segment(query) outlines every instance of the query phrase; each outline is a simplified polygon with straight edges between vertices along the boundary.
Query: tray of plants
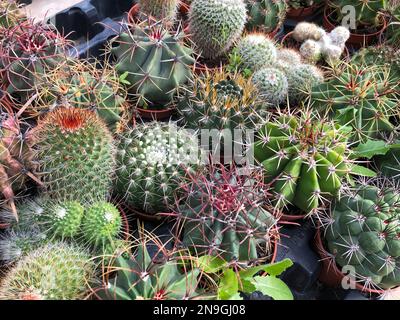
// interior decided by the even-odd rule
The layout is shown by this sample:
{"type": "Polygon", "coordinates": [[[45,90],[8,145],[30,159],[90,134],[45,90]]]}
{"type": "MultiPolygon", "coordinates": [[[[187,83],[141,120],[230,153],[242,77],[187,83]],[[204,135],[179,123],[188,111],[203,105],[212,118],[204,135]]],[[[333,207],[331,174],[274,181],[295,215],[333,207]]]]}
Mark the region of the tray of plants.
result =
{"type": "Polygon", "coordinates": [[[0,300],[369,300],[400,299],[400,138],[398,133],[400,97],[400,2],[394,1],[337,1],[195,0],[81,1],[41,22],[27,16],[22,4],[12,0],[0,0],[0,198],[0,300]]]}

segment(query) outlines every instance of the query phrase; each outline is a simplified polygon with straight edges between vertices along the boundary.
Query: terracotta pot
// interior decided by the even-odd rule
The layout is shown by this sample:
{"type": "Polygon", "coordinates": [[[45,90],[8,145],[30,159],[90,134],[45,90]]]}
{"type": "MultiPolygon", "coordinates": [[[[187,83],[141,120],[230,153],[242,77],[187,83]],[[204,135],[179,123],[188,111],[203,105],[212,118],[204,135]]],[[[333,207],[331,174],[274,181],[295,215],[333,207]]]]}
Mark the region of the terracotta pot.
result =
{"type": "MultiPolygon", "coordinates": [[[[321,235],[321,231],[318,227],[314,240],[315,247],[321,259],[322,266],[320,275],[319,280],[324,284],[330,287],[341,287],[342,281],[345,276],[340,270],[337,265],[335,261],[333,256],[325,249],[321,235]]],[[[367,293],[372,294],[380,294],[384,293],[384,290],[378,290],[370,289],[357,282],[353,284],[357,290],[367,293]]]]}
{"type": "Polygon", "coordinates": [[[139,4],[136,4],[129,10],[128,15],[128,22],[131,24],[136,24],[138,22],[137,17],[139,13],[140,9],[140,8],[139,4]]]}
{"type": "Polygon", "coordinates": [[[298,21],[304,21],[307,17],[311,16],[323,6],[322,4],[316,4],[306,8],[301,8],[297,9],[291,8],[287,13],[286,17],[293,20],[298,21]]]}
{"type": "Polygon", "coordinates": [[[287,215],[283,214],[282,216],[281,214],[279,221],[280,223],[285,224],[287,222],[293,222],[303,220],[308,216],[306,214],[302,215],[287,215]]]}
{"type": "Polygon", "coordinates": [[[137,108],[137,111],[141,118],[145,119],[156,120],[162,120],[167,119],[171,117],[175,110],[176,109],[170,108],[159,110],[147,109],[137,108]]]}
{"type": "MultiPolygon", "coordinates": [[[[351,33],[347,44],[351,44],[355,48],[359,48],[373,44],[377,42],[377,40],[381,39],[383,33],[387,27],[387,22],[385,18],[382,18],[383,22],[381,29],[373,33],[366,34],[358,33],[351,33]]],[[[333,30],[338,25],[332,22],[331,16],[335,12],[327,5],[324,9],[323,26],[325,30],[329,32],[333,30]]]]}
{"type": "Polygon", "coordinates": [[[181,0],[179,6],[179,12],[183,15],[188,15],[190,9],[190,5],[188,4],[183,0],[181,0]]]}
{"type": "Polygon", "coordinates": [[[205,64],[201,63],[196,63],[196,65],[194,67],[194,72],[199,75],[200,74],[208,72],[212,73],[217,71],[220,70],[220,67],[209,67],[205,64]]]}

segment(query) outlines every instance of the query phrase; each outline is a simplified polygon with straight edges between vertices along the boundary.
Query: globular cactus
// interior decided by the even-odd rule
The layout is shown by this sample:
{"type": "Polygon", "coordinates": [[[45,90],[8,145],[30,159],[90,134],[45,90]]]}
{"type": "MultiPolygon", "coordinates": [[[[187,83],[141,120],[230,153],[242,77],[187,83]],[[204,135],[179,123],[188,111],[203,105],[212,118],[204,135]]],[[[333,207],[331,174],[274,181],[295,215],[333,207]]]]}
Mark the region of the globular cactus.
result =
{"type": "Polygon", "coordinates": [[[341,48],[344,48],[346,42],[350,37],[350,32],[348,28],[341,26],[339,26],[335,28],[328,34],[330,40],[332,44],[341,48]]]}
{"type": "Polygon", "coordinates": [[[270,258],[276,234],[276,221],[272,214],[266,209],[268,196],[268,187],[264,184],[262,170],[255,169],[241,175],[240,169],[232,166],[227,168],[223,165],[212,165],[206,172],[191,176],[188,182],[182,185],[183,196],[177,199],[178,206],[173,215],[183,227],[183,244],[198,255],[205,254],[219,257],[229,262],[238,261],[245,263],[252,263],[270,258]]]}
{"type": "Polygon", "coordinates": [[[127,130],[121,134],[118,140],[117,150],[116,191],[125,201],[128,205],[142,211],[152,214],[166,211],[173,200],[173,194],[188,171],[195,170],[200,164],[200,157],[196,137],[184,129],[180,129],[174,123],[164,124],[152,122],[127,130]]]}
{"type": "Polygon", "coordinates": [[[334,257],[337,264],[342,267],[353,267],[355,271],[356,281],[361,283],[365,287],[375,289],[389,289],[400,285],[400,192],[393,184],[387,181],[365,181],[351,188],[348,193],[335,203],[325,233],[328,250],[334,257]]]}
{"type": "Polygon", "coordinates": [[[119,210],[112,204],[104,201],[100,201],[91,205],[85,212],[82,223],[82,232],[83,236],[88,243],[96,248],[104,248],[108,246],[116,240],[120,234],[122,226],[122,219],[119,210]]]}
{"type": "Polygon", "coordinates": [[[322,28],[313,23],[306,22],[302,22],[297,24],[293,32],[293,37],[296,41],[301,42],[302,42],[309,39],[316,41],[320,40],[326,33],[322,28]]]}
{"type": "Polygon", "coordinates": [[[259,30],[266,33],[270,33],[278,30],[282,25],[285,19],[288,8],[286,1],[282,0],[246,0],[248,15],[249,17],[246,26],[248,30],[259,30]]]}
{"type": "Polygon", "coordinates": [[[203,57],[209,59],[214,59],[219,57],[228,51],[233,44],[240,36],[244,29],[247,17],[246,10],[246,6],[243,0],[193,0],[190,8],[189,17],[189,30],[191,38],[200,51],[203,57]]]}
{"type": "Polygon", "coordinates": [[[0,3],[0,28],[3,28],[8,29],[13,27],[19,23],[23,22],[27,18],[25,13],[21,10],[20,6],[16,1],[12,0],[1,0],[0,3]]]}
{"type": "Polygon", "coordinates": [[[0,284],[0,299],[15,300],[76,300],[84,298],[88,292],[88,283],[96,281],[95,272],[95,266],[90,256],[83,248],[65,243],[59,242],[44,245],[27,254],[12,267],[5,276],[0,284]]]}
{"type": "Polygon", "coordinates": [[[178,4],[179,0],[139,0],[140,9],[144,13],[153,17],[157,20],[161,20],[166,22],[173,23],[176,17],[178,4]]]}
{"type": "Polygon", "coordinates": [[[135,255],[126,257],[122,256],[117,257],[110,268],[104,272],[107,282],[102,289],[96,292],[95,297],[102,300],[184,300],[201,299],[201,294],[199,289],[198,291],[200,270],[196,268],[189,270],[191,262],[180,258],[181,253],[177,253],[175,257],[162,257],[166,260],[161,263],[153,260],[149,254],[146,243],[142,243],[137,248],[135,255]],[[187,266],[181,269],[179,265],[184,265],[186,262],[187,266]],[[111,279],[109,274],[115,274],[111,279]]]}
{"type": "Polygon", "coordinates": [[[107,124],[110,128],[114,128],[121,119],[126,108],[126,92],[119,80],[115,70],[106,63],[102,63],[102,68],[95,67],[99,61],[89,62],[82,60],[69,59],[58,67],[52,70],[42,77],[36,87],[36,91],[38,95],[33,106],[33,115],[42,114],[60,107],[70,107],[95,110],[98,114],[107,124]]]}
{"type": "Polygon", "coordinates": [[[252,80],[254,84],[258,89],[261,100],[268,105],[279,106],[280,103],[286,101],[288,93],[288,82],[286,77],[284,73],[278,69],[272,68],[263,68],[253,74],[252,80]]]}
{"type": "Polygon", "coordinates": [[[375,138],[381,133],[389,133],[394,130],[394,126],[390,120],[395,113],[395,109],[397,104],[397,100],[393,93],[394,84],[393,80],[390,76],[389,70],[384,67],[378,66],[370,66],[366,67],[362,65],[352,64],[346,66],[344,71],[326,82],[316,86],[312,89],[311,100],[315,109],[320,112],[327,113],[340,124],[352,127],[352,141],[356,143],[359,142],[364,142],[370,138],[375,138]]]}
{"type": "Polygon", "coordinates": [[[389,179],[396,181],[400,181],[400,142],[397,138],[392,141],[386,141],[387,145],[391,148],[383,155],[376,155],[373,159],[376,166],[381,175],[389,179]]]}
{"type": "Polygon", "coordinates": [[[261,33],[250,33],[245,36],[239,40],[235,49],[239,57],[243,67],[248,69],[254,72],[265,66],[269,66],[275,64],[277,57],[277,50],[273,41],[261,33]]]}
{"type": "Polygon", "coordinates": [[[34,158],[38,166],[38,172],[44,185],[44,191],[47,196],[53,199],[74,200],[84,203],[103,199],[109,195],[112,183],[112,179],[114,172],[114,150],[113,139],[105,124],[94,111],[74,108],[60,108],[49,113],[39,121],[38,126],[31,133],[31,143],[35,153],[34,158]]]}
{"type": "Polygon", "coordinates": [[[283,62],[290,63],[295,65],[303,63],[302,62],[302,58],[298,51],[288,48],[280,48],[277,52],[277,60],[283,62]]]}
{"type": "Polygon", "coordinates": [[[209,141],[202,141],[202,146],[214,152],[221,147],[226,147],[232,144],[246,147],[247,142],[242,135],[246,130],[250,130],[258,127],[265,117],[267,113],[266,109],[258,96],[258,91],[250,79],[246,79],[239,74],[231,74],[221,70],[213,72],[208,72],[195,78],[192,86],[188,88],[186,95],[181,98],[177,106],[178,112],[181,118],[181,122],[188,128],[196,130],[199,134],[208,132],[211,136],[215,130],[217,137],[214,145],[210,145],[209,141]]]}
{"type": "Polygon", "coordinates": [[[280,59],[275,67],[280,70],[284,72],[288,82],[288,94],[290,103],[293,104],[297,103],[301,101],[309,95],[313,87],[323,83],[324,79],[324,75],[321,69],[313,65],[306,64],[302,64],[294,65],[289,62],[286,62],[280,59]]]}
{"type": "Polygon", "coordinates": [[[309,39],[308,38],[301,46],[299,50],[300,53],[303,58],[307,61],[311,63],[315,63],[319,61],[321,59],[322,53],[322,48],[320,44],[316,41],[309,39]]]}
{"type": "Polygon", "coordinates": [[[7,37],[4,42],[0,56],[0,65],[4,70],[4,75],[8,93],[12,94],[19,98],[21,101],[25,102],[33,92],[34,88],[38,81],[45,73],[54,68],[65,59],[65,51],[68,47],[68,42],[59,34],[47,25],[41,24],[34,24],[31,20],[18,24],[9,31],[7,37]]]}
{"type": "Polygon", "coordinates": [[[266,182],[271,183],[274,192],[275,204],[279,209],[292,205],[309,214],[318,214],[318,210],[324,205],[326,200],[338,195],[343,181],[350,174],[352,167],[350,160],[350,151],[345,130],[331,122],[326,122],[322,119],[304,113],[299,116],[288,115],[284,114],[278,115],[267,123],[259,132],[255,139],[254,152],[255,159],[265,168],[266,182]]]}
{"type": "Polygon", "coordinates": [[[129,88],[130,92],[136,97],[138,106],[149,108],[161,108],[171,103],[180,86],[184,84],[191,78],[192,74],[191,67],[194,63],[193,50],[183,42],[183,34],[178,32],[172,34],[160,23],[150,23],[144,22],[134,26],[126,32],[121,34],[113,43],[112,53],[116,56],[117,60],[116,69],[119,74],[125,77],[125,81],[130,83],[129,88]]]}

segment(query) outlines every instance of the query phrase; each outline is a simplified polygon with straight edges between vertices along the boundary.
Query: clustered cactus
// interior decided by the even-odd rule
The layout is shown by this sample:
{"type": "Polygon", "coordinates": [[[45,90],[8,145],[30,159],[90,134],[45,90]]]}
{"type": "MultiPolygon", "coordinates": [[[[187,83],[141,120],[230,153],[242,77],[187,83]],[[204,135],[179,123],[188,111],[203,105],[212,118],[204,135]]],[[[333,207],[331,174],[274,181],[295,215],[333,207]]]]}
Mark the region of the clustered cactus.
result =
{"type": "Polygon", "coordinates": [[[348,193],[335,203],[329,223],[325,232],[329,252],[333,254],[336,262],[340,267],[349,266],[354,267],[358,281],[362,281],[363,286],[375,289],[389,289],[400,285],[400,241],[399,237],[400,227],[400,192],[396,187],[387,181],[367,181],[350,189],[348,193]]]}
{"type": "Polygon", "coordinates": [[[246,28],[252,31],[257,29],[266,33],[276,32],[282,25],[285,19],[288,8],[286,1],[282,0],[246,0],[248,15],[249,17],[246,26],[246,28]]]}

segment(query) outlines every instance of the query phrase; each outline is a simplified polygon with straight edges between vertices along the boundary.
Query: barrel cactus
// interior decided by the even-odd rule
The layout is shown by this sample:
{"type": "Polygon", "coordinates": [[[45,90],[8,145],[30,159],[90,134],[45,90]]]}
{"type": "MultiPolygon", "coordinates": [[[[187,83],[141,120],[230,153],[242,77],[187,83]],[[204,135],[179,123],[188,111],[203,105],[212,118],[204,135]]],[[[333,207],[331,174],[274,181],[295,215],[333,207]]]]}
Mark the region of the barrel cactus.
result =
{"type": "Polygon", "coordinates": [[[88,283],[95,281],[95,265],[92,261],[90,255],[83,249],[79,247],[60,242],[47,244],[29,253],[25,256],[13,267],[9,271],[2,280],[0,284],[0,299],[19,300],[75,300],[84,298],[88,292],[88,283]]]}
{"type": "Polygon", "coordinates": [[[353,128],[352,135],[352,142],[365,142],[368,138],[375,138],[382,132],[390,133],[394,130],[394,126],[390,121],[395,112],[397,100],[393,93],[394,83],[387,68],[379,66],[372,66],[366,67],[362,65],[351,64],[346,66],[345,70],[340,74],[334,76],[331,80],[313,87],[311,95],[311,100],[315,109],[320,112],[327,113],[342,125],[350,126],[353,128]]]}
{"type": "Polygon", "coordinates": [[[117,150],[116,190],[119,195],[124,198],[126,203],[132,207],[150,214],[165,212],[173,202],[173,195],[180,182],[188,172],[195,170],[200,164],[200,157],[196,137],[184,129],[180,129],[173,123],[162,124],[157,122],[152,122],[139,125],[122,133],[118,140],[117,150]]]}
{"type": "Polygon", "coordinates": [[[198,131],[199,135],[207,133],[212,135],[216,130],[216,140],[211,146],[207,135],[207,141],[201,141],[202,146],[214,152],[222,147],[227,148],[237,145],[246,147],[248,142],[243,136],[246,130],[251,130],[258,127],[266,116],[267,110],[258,97],[258,91],[251,79],[246,79],[239,74],[232,74],[221,70],[214,72],[208,72],[200,76],[196,76],[192,85],[187,91],[185,95],[179,101],[177,108],[182,123],[188,128],[198,131]]]}
{"type": "Polygon", "coordinates": [[[17,24],[22,22],[22,21],[26,20],[26,16],[24,12],[21,10],[20,5],[16,2],[18,1],[10,0],[1,0],[0,3],[0,28],[3,28],[8,29],[13,27],[17,24]]]}
{"type": "Polygon", "coordinates": [[[36,87],[36,91],[38,95],[33,106],[33,116],[40,115],[59,107],[70,107],[95,110],[110,128],[114,128],[121,119],[126,108],[126,92],[119,80],[114,69],[104,62],[101,69],[96,66],[99,61],[90,62],[72,59],[68,59],[67,63],[63,64],[47,73],[41,79],[36,87]]]}
{"type": "Polygon", "coordinates": [[[327,199],[337,196],[340,191],[342,183],[351,172],[352,166],[349,159],[350,151],[346,135],[347,131],[337,126],[332,122],[326,122],[318,118],[313,118],[307,114],[297,116],[282,114],[275,117],[262,128],[255,139],[254,154],[257,161],[265,168],[266,176],[266,182],[272,183],[275,201],[275,205],[279,208],[283,208],[293,205],[310,215],[319,213],[318,211],[325,203],[327,199]]]}
{"type": "Polygon", "coordinates": [[[389,289],[400,285],[400,194],[399,190],[387,181],[383,182],[368,181],[367,183],[361,183],[352,189],[344,196],[336,202],[332,210],[330,221],[325,233],[329,252],[333,255],[337,264],[342,267],[354,267],[358,282],[362,281],[364,286],[375,289],[389,289]]]}
{"type": "Polygon", "coordinates": [[[129,82],[129,90],[137,99],[138,106],[149,108],[161,108],[171,103],[180,86],[184,84],[190,79],[192,74],[191,67],[194,63],[193,53],[192,49],[185,44],[183,40],[183,34],[178,32],[172,34],[159,22],[154,23],[144,22],[140,24],[134,25],[130,30],[122,34],[113,43],[112,53],[117,57],[116,71],[125,78],[125,82],[129,82]]]}
{"type": "Polygon", "coordinates": [[[241,60],[243,67],[248,69],[252,71],[255,71],[265,66],[269,66],[275,64],[277,57],[277,50],[273,41],[264,35],[260,33],[250,33],[239,40],[237,45],[235,49],[241,60]]]}
{"type": "Polygon", "coordinates": [[[271,105],[277,107],[282,102],[286,101],[288,93],[288,82],[286,77],[284,73],[278,69],[272,68],[264,68],[254,73],[252,80],[254,84],[259,90],[260,97],[267,105],[271,105]]]}
{"type": "Polygon", "coordinates": [[[119,210],[112,204],[104,201],[100,201],[91,205],[86,211],[82,223],[82,234],[86,241],[91,245],[97,248],[107,247],[107,245],[117,239],[121,231],[122,225],[122,219],[119,210]]]}
{"type": "Polygon", "coordinates": [[[246,6],[243,0],[193,0],[190,8],[189,17],[189,30],[192,40],[201,52],[203,57],[209,59],[214,59],[226,53],[243,32],[247,17],[246,10],[246,6]]]}
{"type": "Polygon", "coordinates": [[[189,300],[202,298],[198,290],[198,277],[201,271],[195,268],[191,270],[180,270],[179,264],[185,262],[190,263],[179,258],[179,253],[176,258],[172,257],[162,263],[158,263],[150,257],[146,244],[140,244],[134,256],[127,257],[121,256],[117,257],[111,267],[104,273],[108,276],[115,271],[115,276],[109,279],[102,290],[98,290],[95,295],[98,299],[107,300],[189,300]]]}
{"type": "Polygon", "coordinates": [[[166,22],[174,22],[176,17],[178,4],[179,0],[139,0],[140,9],[144,13],[153,17],[157,20],[162,20],[166,22]]]}
{"type": "Polygon", "coordinates": [[[270,33],[278,30],[282,25],[285,19],[288,8],[286,1],[282,0],[246,0],[248,14],[249,16],[248,21],[246,25],[247,29],[252,30],[258,30],[262,31],[266,33],[270,33]]]}
{"type": "Polygon", "coordinates": [[[240,261],[246,263],[269,259],[276,234],[276,221],[273,216],[264,206],[268,197],[266,184],[264,184],[262,172],[258,169],[253,170],[242,176],[240,170],[234,167],[227,168],[222,165],[214,165],[205,173],[201,173],[190,178],[188,182],[182,185],[183,195],[179,200],[180,205],[174,215],[183,226],[183,244],[198,255],[204,254],[217,256],[227,261],[240,261]]]}
{"type": "Polygon", "coordinates": [[[30,137],[31,143],[35,153],[34,158],[38,165],[38,171],[42,180],[45,194],[52,199],[75,200],[84,203],[102,199],[109,195],[114,171],[114,149],[112,136],[103,121],[92,111],[74,108],[59,108],[49,113],[40,121],[30,137]]]}

